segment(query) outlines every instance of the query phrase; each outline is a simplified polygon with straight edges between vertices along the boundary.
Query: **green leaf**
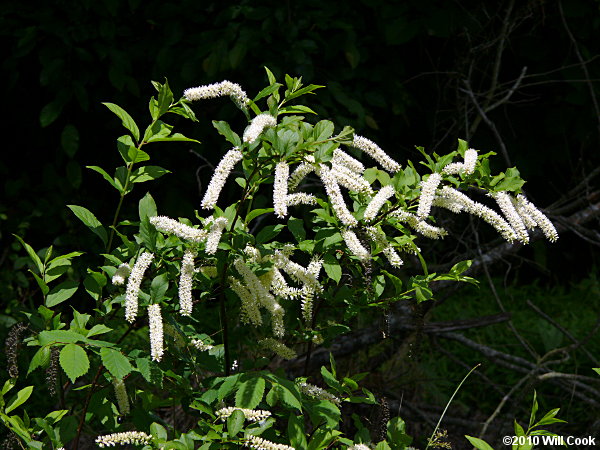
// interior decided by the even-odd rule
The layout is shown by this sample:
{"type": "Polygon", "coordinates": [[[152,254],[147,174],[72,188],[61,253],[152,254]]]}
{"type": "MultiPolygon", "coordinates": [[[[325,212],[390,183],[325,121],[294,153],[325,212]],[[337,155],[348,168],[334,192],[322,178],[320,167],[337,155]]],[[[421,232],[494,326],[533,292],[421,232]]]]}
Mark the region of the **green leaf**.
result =
{"type": "Polygon", "coordinates": [[[108,348],[101,348],[100,352],[102,363],[113,376],[118,379],[123,379],[134,369],[130,363],[128,358],[119,351],[108,348]]]}
{"type": "Polygon", "coordinates": [[[284,86],[280,83],[275,82],[261,90],[253,100],[255,102],[274,93],[279,90],[279,88],[284,86]]]}
{"type": "Polygon", "coordinates": [[[493,450],[493,448],[488,444],[484,441],[478,438],[473,437],[468,435],[465,435],[465,436],[473,446],[474,447],[479,450],[493,450]]]}
{"type": "Polygon", "coordinates": [[[169,284],[167,274],[164,273],[157,276],[152,280],[151,284],[150,293],[152,302],[156,303],[160,302],[163,298],[168,288],[169,284]]]}
{"type": "Polygon", "coordinates": [[[341,384],[337,381],[335,377],[326,367],[322,366],[321,369],[321,374],[324,380],[328,385],[334,389],[339,392],[343,390],[341,384]]]}
{"type": "Polygon", "coordinates": [[[263,208],[261,209],[257,209],[250,211],[246,217],[245,222],[247,224],[248,224],[255,218],[261,215],[273,212],[275,210],[272,208],[263,208]]]}
{"type": "Polygon", "coordinates": [[[104,334],[113,330],[114,329],[110,328],[103,324],[97,324],[92,327],[87,334],[87,338],[89,338],[93,336],[104,334]]]}
{"type": "Polygon", "coordinates": [[[279,110],[279,114],[291,114],[306,113],[318,115],[315,111],[308,107],[303,105],[292,105],[294,106],[289,106],[281,109],[279,110]]]}
{"type": "Polygon", "coordinates": [[[69,299],[74,295],[78,288],[79,284],[77,281],[70,281],[70,280],[61,283],[53,288],[48,294],[46,298],[45,306],[50,308],[69,299]]]}
{"type": "Polygon", "coordinates": [[[592,370],[594,370],[599,376],[600,374],[600,368],[592,368],[592,370]]]}
{"type": "Polygon", "coordinates": [[[157,166],[143,166],[133,171],[131,175],[131,183],[139,183],[153,180],[157,179],[166,174],[171,172],[170,171],[161,167],[157,166]]]}
{"type": "Polygon", "coordinates": [[[338,261],[334,255],[330,254],[325,254],[323,258],[323,267],[328,277],[339,283],[342,274],[342,270],[340,265],[338,261]]]}
{"type": "Polygon", "coordinates": [[[49,364],[51,351],[49,346],[43,346],[35,353],[30,362],[27,374],[28,375],[33,371],[39,367],[45,367],[49,364]]]}
{"type": "Polygon", "coordinates": [[[172,103],[173,99],[173,94],[170,88],[167,80],[165,78],[165,83],[160,87],[158,95],[158,116],[162,115],[168,111],[172,103]]]}
{"type": "Polygon", "coordinates": [[[71,124],[66,125],[61,134],[61,146],[63,150],[68,156],[72,158],[78,150],[79,144],[79,134],[77,128],[71,124]]]}
{"type": "Polygon", "coordinates": [[[291,446],[298,449],[302,449],[307,448],[307,442],[306,435],[304,427],[303,416],[298,416],[294,413],[290,413],[288,420],[288,436],[291,446]]]}
{"type": "Polygon", "coordinates": [[[123,135],[117,139],[117,148],[123,159],[126,164],[148,161],[150,157],[147,153],[142,150],[138,149],[132,139],[130,135],[123,135]]]}
{"type": "Polygon", "coordinates": [[[81,341],[85,341],[86,337],[82,334],[71,331],[65,330],[52,330],[48,331],[46,330],[39,333],[38,340],[41,346],[45,346],[50,344],[61,343],[75,343],[81,341]]]}
{"type": "Polygon", "coordinates": [[[41,110],[39,119],[40,121],[40,126],[43,128],[49,125],[55,121],[61,113],[63,106],[61,102],[56,100],[45,105],[41,110]]]}
{"type": "Polygon", "coordinates": [[[288,221],[288,228],[298,243],[306,239],[306,232],[304,228],[304,224],[303,220],[297,218],[291,217],[288,221]]]}
{"type": "Polygon", "coordinates": [[[22,238],[15,234],[13,234],[22,245],[24,247],[26,251],[38,270],[38,274],[42,275],[44,267],[41,260],[31,246],[24,242],[22,238]]]}
{"type": "Polygon", "coordinates": [[[250,409],[254,409],[262,400],[265,388],[265,382],[264,378],[254,376],[240,383],[239,387],[236,393],[236,401],[235,405],[238,407],[250,409]]]}
{"type": "Polygon", "coordinates": [[[104,245],[106,245],[108,238],[107,233],[105,229],[102,225],[100,221],[96,218],[94,214],[87,209],[81,206],[73,205],[67,205],[78,218],[94,233],[101,239],[104,245]]]}
{"type": "Polygon", "coordinates": [[[314,126],[313,135],[316,141],[322,141],[331,137],[334,131],[334,126],[333,122],[326,120],[321,120],[314,126]]]}
{"type": "Polygon", "coordinates": [[[559,419],[555,418],[556,414],[559,412],[560,408],[555,408],[546,413],[544,417],[537,422],[532,428],[550,424],[554,423],[558,423],[560,422],[564,423],[566,421],[559,419]]]}
{"type": "Polygon", "coordinates": [[[283,230],[285,226],[281,224],[277,224],[275,225],[270,225],[265,227],[257,234],[256,239],[257,244],[263,244],[269,241],[279,234],[283,230]]]}
{"type": "Polygon", "coordinates": [[[108,108],[122,120],[123,126],[131,132],[135,140],[138,141],[140,136],[139,129],[132,117],[123,109],[116,104],[110,103],[105,102],[104,105],[108,108]]]}
{"type": "Polygon", "coordinates": [[[98,166],[86,166],[86,168],[90,169],[102,175],[103,178],[112,186],[120,192],[122,192],[122,187],[118,185],[115,181],[113,177],[112,177],[103,169],[98,166]]]}
{"type": "Polygon", "coordinates": [[[61,366],[73,384],[76,380],[76,379],[89,371],[89,360],[87,354],[80,346],[73,344],[68,344],[60,351],[59,361],[61,366]]]}
{"type": "Polygon", "coordinates": [[[155,437],[161,441],[166,441],[167,439],[167,432],[165,428],[161,425],[155,422],[150,425],[150,431],[151,435],[155,437]]]}
{"type": "Polygon", "coordinates": [[[153,198],[149,192],[139,201],[138,209],[140,221],[148,220],[149,218],[157,215],[157,209],[156,204],[153,198]]]}
{"type": "Polygon", "coordinates": [[[192,142],[199,143],[201,142],[195,139],[189,138],[180,133],[173,133],[167,136],[156,136],[149,139],[149,142],[192,142]]]}
{"type": "Polygon", "coordinates": [[[33,386],[29,386],[20,390],[13,399],[12,399],[7,403],[8,405],[5,410],[5,414],[8,414],[15,409],[21,405],[26,402],[31,395],[33,391],[33,386]]]}
{"type": "Polygon", "coordinates": [[[50,289],[44,280],[41,279],[36,273],[31,270],[28,271],[34,276],[34,278],[41,290],[43,295],[46,296],[48,293],[50,289]]]}
{"type": "Polygon", "coordinates": [[[286,101],[288,101],[294,98],[296,98],[302,95],[310,93],[315,90],[321,88],[325,87],[324,86],[311,84],[307,86],[298,90],[291,94],[290,94],[286,97],[286,101]]]}
{"type": "Polygon", "coordinates": [[[235,388],[238,385],[241,374],[235,374],[227,377],[219,387],[217,399],[222,400],[230,394],[235,388]]]}
{"type": "Polygon", "coordinates": [[[83,284],[86,291],[95,301],[100,299],[103,287],[108,283],[103,273],[96,272],[88,269],[88,274],[84,280],[83,284]]]}
{"type": "Polygon", "coordinates": [[[138,206],[140,221],[140,237],[143,243],[152,251],[154,251],[158,233],[155,227],[150,223],[149,218],[157,215],[157,208],[154,199],[148,192],[140,201],[138,206]]]}
{"type": "Polygon", "coordinates": [[[375,450],[392,450],[388,443],[385,441],[381,441],[375,446],[375,450]]]}
{"type": "Polygon", "coordinates": [[[136,362],[137,370],[139,371],[146,381],[151,382],[152,382],[151,370],[150,361],[148,358],[136,358],[136,362]]]}
{"type": "Polygon", "coordinates": [[[229,124],[224,121],[212,121],[213,125],[221,135],[225,137],[227,141],[237,147],[241,147],[241,140],[238,134],[232,131],[229,124]]]}
{"type": "Polygon", "coordinates": [[[227,419],[227,430],[229,434],[229,437],[233,437],[237,435],[242,429],[244,425],[245,417],[244,413],[241,410],[237,409],[232,412],[232,413],[227,419]]]}

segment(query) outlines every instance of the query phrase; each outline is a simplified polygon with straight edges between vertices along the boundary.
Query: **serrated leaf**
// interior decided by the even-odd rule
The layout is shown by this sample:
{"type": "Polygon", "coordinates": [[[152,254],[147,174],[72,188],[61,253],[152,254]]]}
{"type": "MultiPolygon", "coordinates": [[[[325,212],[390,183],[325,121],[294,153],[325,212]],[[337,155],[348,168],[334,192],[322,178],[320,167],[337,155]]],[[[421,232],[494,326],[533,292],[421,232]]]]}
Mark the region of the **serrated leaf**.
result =
{"type": "Polygon", "coordinates": [[[75,343],[81,341],[85,341],[86,337],[82,334],[67,330],[46,330],[40,332],[38,336],[38,340],[41,346],[45,346],[50,344],[61,343],[67,344],[70,343],[75,343]]]}
{"type": "Polygon", "coordinates": [[[113,330],[114,329],[110,328],[103,324],[97,324],[92,327],[87,334],[87,338],[94,336],[102,334],[104,334],[113,330]]]}
{"type": "Polygon", "coordinates": [[[29,386],[22,389],[18,392],[14,398],[7,402],[7,406],[4,412],[6,414],[8,414],[15,409],[21,405],[26,402],[31,395],[33,391],[33,386],[29,386]]]}
{"type": "Polygon", "coordinates": [[[48,365],[50,360],[50,355],[51,351],[49,346],[43,346],[35,353],[30,362],[27,374],[28,375],[33,371],[39,367],[44,367],[48,365]]]}
{"type": "Polygon", "coordinates": [[[147,358],[137,358],[136,361],[137,370],[139,371],[146,381],[150,382],[152,381],[150,364],[150,360],[147,358]]]}
{"type": "Polygon", "coordinates": [[[79,287],[79,283],[76,281],[66,281],[56,286],[50,291],[46,297],[45,306],[50,308],[67,300],[73,296],[79,287]]]}
{"type": "Polygon", "coordinates": [[[119,351],[108,348],[101,348],[100,354],[103,364],[114,377],[118,379],[122,379],[128,375],[133,369],[132,365],[130,363],[128,358],[119,351]]]}
{"type": "Polygon", "coordinates": [[[265,388],[265,382],[264,378],[258,377],[253,377],[240,383],[239,387],[236,393],[236,406],[249,409],[254,409],[262,400],[265,388]]]}
{"type": "Polygon", "coordinates": [[[80,346],[73,344],[68,344],[60,351],[59,361],[61,366],[73,384],[76,380],[76,379],[89,371],[89,360],[85,351],[80,346]]]}
{"type": "Polygon", "coordinates": [[[227,419],[227,430],[229,434],[229,437],[234,437],[240,432],[244,425],[245,417],[244,413],[240,410],[236,408],[227,419]]]}
{"type": "Polygon", "coordinates": [[[35,265],[38,270],[38,274],[42,274],[43,270],[43,265],[41,260],[31,246],[24,242],[22,238],[15,234],[12,235],[22,244],[29,256],[31,258],[35,265]]]}
{"type": "Polygon", "coordinates": [[[135,140],[139,142],[139,129],[137,125],[133,119],[124,109],[117,105],[112,103],[106,102],[102,104],[108,108],[122,120],[123,126],[131,132],[135,140]]]}
{"type": "Polygon", "coordinates": [[[78,218],[94,233],[101,239],[104,245],[106,245],[108,238],[107,233],[105,229],[100,222],[91,211],[81,206],[75,205],[67,205],[78,218]]]}

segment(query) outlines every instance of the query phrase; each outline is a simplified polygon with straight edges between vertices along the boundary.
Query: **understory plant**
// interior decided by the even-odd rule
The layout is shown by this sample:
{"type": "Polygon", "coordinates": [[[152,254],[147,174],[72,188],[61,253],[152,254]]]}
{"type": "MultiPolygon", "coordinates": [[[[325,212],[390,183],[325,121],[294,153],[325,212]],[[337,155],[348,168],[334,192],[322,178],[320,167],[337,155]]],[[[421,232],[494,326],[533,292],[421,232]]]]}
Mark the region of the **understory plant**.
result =
{"type": "MultiPolygon", "coordinates": [[[[214,449],[247,447],[258,449],[404,449],[412,443],[401,418],[382,413],[381,423],[368,425],[359,411],[382,406],[374,394],[360,385],[368,373],[340,373],[333,357],[317,374],[307,371],[312,353],[357,328],[357,319],[373,317],[376,310],[390,311],[397,302],[421,302],[433,300],[432,284],[440,281],[477,282],[465,274],[471,261],[458,262],[446,273],[431,273],[418,242],[444,239],[449,233],[435,219],[445,210],[455,214],[468,214],[486,223],[509,242],[528,243],[530,229],[538,228],[552,242],[558,237],[552,223],[520,192],[524,183],[515,167],[492,175],[489,162],[492,152],[481,153],[460,139],[456,150],[440,155],[419,149],[424,159],[418,169],[410,160],[403,166],[372,141],[327,120],[316,120],[314,110],[296,101],[323,86],[303,85],[301,78],[286,77],[281,84],[267,68],[268,85],[251,99],[238,84],[227,81],[187,89],[177,101],[167,83],[153,83],[158,93],[149,102],[151,122],[143,132],[124,108],[106,103],[128,132],[117,139],[117,149],[124,163],[112,173],[98,166],[88,167],[119,193],[113,218],[96,217],[93,206],[68,205],[72,213],[86,225],[103,250],[91,256],[97,262],[79,274],[74,263],[88,248],[60,255],[50,247],[38,252],[18,237],[31,259],[30,273],[40,287],[32,308],[23,311],[23,322],[11,330],[8,376],[0,397],[0,419],[22,448],[81,448],[86,437],[100,447],[133,445],[148,449],[214,449]],[[155,142],[198,142],[179,133],[163,120],[175,114],[196,122],[195,104],[229,96],[247,120],[246,129],[234,131],[226,121],[212,121],[227,143],[219,150],[223,155],[206,186],[195,217],[166,217],[149,192],[138,202],[139,217],[122,217],[121,209],[135,188],[169,173],[167,169],[149,164],[155,142]],[[48,409],[27,409],[30,398],[48,409]],[[235,201],[224,202],[225,186],[235,201]]],[[[193,176],[180,168],[180,176],[193,176]]]]}

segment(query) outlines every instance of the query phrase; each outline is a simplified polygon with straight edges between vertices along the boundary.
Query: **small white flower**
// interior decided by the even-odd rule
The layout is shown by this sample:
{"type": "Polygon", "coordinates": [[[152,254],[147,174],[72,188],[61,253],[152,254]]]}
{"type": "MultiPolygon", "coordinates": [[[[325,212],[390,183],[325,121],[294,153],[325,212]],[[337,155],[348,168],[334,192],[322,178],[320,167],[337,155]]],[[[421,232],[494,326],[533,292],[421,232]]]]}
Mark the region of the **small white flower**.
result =
{"type": "Polygon", "coordinates": [[[442,173],[450,175],[451,174],[464,173],[462,174],[468,175],[473,173],[476,165],[478,155],[476,150],[472,149],[468,149],[465,153],[463,163],[452,163],[447,165],[443,168],[442,173]]]}
{"type": "Polygon", "coordinates": [[[351,170],[361,175],[365,170],[364,165],[359,161],[340,149],[336,148],[333,153],[332,164],[338,164],[342,165],[351,170]]]}
{"type": "Polygon", "coordinates": [[[386,154],[378,145],[366,138],[356,135],[354,135],[352,146],[366,153],[378,162],[389,172],[397,172],[401,170],[401,166],[386,154]]]}
{"type": "Polygon", "coordinates": [[[289,173],[289,166],[285,161],[281,161],[276,166],[275,171],[273,191],[274,214],[279,218],[284,218],[287,214],[288,181],[289,173]]]}
{"type": "Polygon", "coordinates": [[[372,449],[368,446],[364,444],[362,444],[358,443],[360,444],[355,444],[352,446],[348,447],[348,449],[346,450],[370,450],[372,449]]]}
{"type": "Polygon", "coordinates": [[[143,276],[150,265],[154,257],[153,253],[143,252],[137,260],[130,274],[126,288],[125,311],[125,318],[128,322],[132,323],[137,316],[139,291],[143,276]]]}
{"type": "Polygon", "coordinates": [[[282,343],[272,338],[266,338],[259,341],[260,345],[276,354],[284,359],[290,360],[295,358],[297,355],[295,351],[286,346],[282,343]]]}
{"type": "Polygon", "coordinates": [[[331,172],[335,177],[338,183],[351,191],[372,194],[373,190],[367,180],[362,176],[343,165],[334,163],[331,168],[331,172]]]}
{"type": "Polygon", "coordinates": [[[251,123],[246,129],[243,135],[243,141],[252,144],[261,135],[265,128],[271,127],[275,127],[277,123],[276,119],[272,115],[265,113],[258,115],[252,119],[251,123]]]}
{"type": "Polygon", "coordinates": [[[255,295],[237,279],[231,276],[229,279],[231,289],[237,294],[241,301],[241,305],[240,318],[243,323],[251,323],[256,326],[260,326],[262,323],[262,317],[259,308],[259,304],[255,295]]]}
{"type": "Polygon", "coordinates": [[[123,432],[100,436],[97,437],[95,441],[98,446],[102,448],[107,447],[112,447],[118,445],[126,445],[130,444],[137,445],[149,445],[152,441],[152,436],[149,435],[143,432],[135,431],[129,431],[127,432],[123,432]]]}
{"type": "Polygon", "coordinates": [[[200,243],[205,239],[207,234],[204,230],[191,227],[174,219],[164,216],[154,216],[149,219],[151,224],[159,231],[176,236],[184,240],[196,243],[200,243]]]}
{"type": "Polygon", "coordinates": [[[370,253],[361,243],[356,235],[353,231],[349,229],[341,230],[341,234],[348,248],[352,254],[362,261],[367,261],[370,257],[370,253]]]}
{"type": "Polygon", "coordinates": [[[122,263],[117,269],[111,280],[114,286],[115,285],[123,285],[125,281],[125,280],[129,275],[131,271],[131,269],[130,265],[126,263],[122,263]]]}
{"type": "Polygon", "coordinates": [[[325,390],[319,387],[305,382],[297,383],[301,392],[308,396],[316,398],[322,400],[326,400],[331,402],[337,405],[341,404],[341,400],[339,398],[325,390]]]}
{"type": "Polygon", "coordinates": [[[250,435],[246,439],[245,446],[250,447],[257,450],[295,450],[294,447],[282,444],[278,444],[267,440],[258,436],[250,435]]]}
{"type": "Polygon", "coordinates": [[[349,210],[348,210],[336,179],[329,168],[325,165],[321,164],[318,173],[324,185],[332,206],[338,218],[345,226],[350,227],[356,226],[358,222],[349,210]]]}
{"type": "Polygon", "coordinates": [[[432,173],[427,180],[422,182],[421,197],[420,195],[418,208],[416,213],[417,217],[421,219],[425,219],[429,215],[433,201],[435,197],[436,190],[441,181],[442,177],[439,173],[432,173]]]}
{"type": "Polygon", "coordinates": [[[537,208],[522,195],[518,194],[516,199],[517,205],[520,209],[527,213],[532,220],[539,226],[543,233],[551,242],[555,242],[558,238],[558,234],[556,229],[549,219],[537,208]]]}
{"type": "Polygon", "coordinates": [[[228,220],[224,217],[219,217],[214,220],[209,231],[206,242],[206,254],[215,254],[218,248],[218,245],[222,235],[224,228],[228,225],[228,220]]]}
{"type": "Polygon", "coordinates": [[[239,84],[233,83],[227,80],[220,82],[187,89],[184,92],[184,96],[187,100],[192,101],[215,98],[223,96],[230,96],[237,105],[245,109],[249,101],[248,97],[239,84]]]}
{"type": "Polygon", "coordinates": [[[393,186],[387,185],[380,189],[370,202],[367,207],[364,213],[364,220],[368,222],[374,220],[379,211],[386,201],[391,197],[395,195],[395,190],[393,186]]]}
{"type": "Polygon", "coordinates": [[[214,346],[210,344],[206,344],[201,340],[192,339],[194,340],[191,340],[191,344],[199,350],[202,351],[206,351],[210,350],[215,347],[214,346]]]}
{"type": "Polygon", "coordinates": [[[290,176],[288,180],[288,190],[291,191],[295,190],[303,179],[310,173],[315,170],[315,158],[311,155],[307,155],[301,164],[297,166],[290,176]]]}
{"type": "Polygon", "coordinates": [[[201,205],[203,209],[214,209],[215,206],[221,191],[224,186],[227,179],[234,166],[243,159],[243,153],[237,148],[233,148],[227,152],[217,166],[214,172],[208,187],[202,200],[201,205]]]}
{"type": "Polygon", "coordinates": [[[271,416],[271,411],[249,409],[234,407],[227,407],[217,410],[216,413],[217,417],[223,421],[225,421],[233,412],[237,410],[242,411],[246,419],[251,422],[259,422],[266,419],[271,416]]]}
{"type": "Polygon", "coordinates": [[[382,247],[382,251],[392,266],[397,268],[403,265],[403,261],[392,246],[391,246],[386,237],[384,232],[375,227],[366,227],[365,231],[371,240],[372,240],[380,247],[382,247]]]}
{"type": "Polygon", "coordinates": [[[163,341],[164,337],[163,332],[163,325],[161,313],[161,309],[159,304],[152,304],[148,306],[149,326],[149,330],[152,360],[157,361],[161,361],[164,352],[163,345],[163,341]]]}
{"type": "Polygon", "coordinates": [[[186,249],[183,256],[181,267],[181,271],[179,283],[179,299],[180,309],[179,311],[182,316],[190,316],[192,312],[192,307],[193,303],[192,294],[194,267],[194,261],[195,253],[188,249],[186,249]]]}
{"type": "Polygon", "coordinates": [[[124,381],[125,380],[114,378],[114,376],[112,380],[119,411],[121,415],[126,415],[130,413],[130,406],[128,397],[124,381]]]}
{"type": "MultiPolygon", "coordinates": [[[[432,239],[437,239],[442,238],[447,235],[447,231],[442,228],[433,226],[422,220],[418,219],[415,215],[405,211],[399,210],[395,210],[390,215],[398,218],[402,222],[407,224],[417,232],[426,237],[432,239]]],[[[434,205],[436,205],[436,201],[434,199],[434,205]]]]}
{"type": "Polygon", "coordinates": [[[286,206],[293,206],[301,204],[314,205],[318,202],[314,195],[306,193],[293,193],[286,196],[286,206]]]}

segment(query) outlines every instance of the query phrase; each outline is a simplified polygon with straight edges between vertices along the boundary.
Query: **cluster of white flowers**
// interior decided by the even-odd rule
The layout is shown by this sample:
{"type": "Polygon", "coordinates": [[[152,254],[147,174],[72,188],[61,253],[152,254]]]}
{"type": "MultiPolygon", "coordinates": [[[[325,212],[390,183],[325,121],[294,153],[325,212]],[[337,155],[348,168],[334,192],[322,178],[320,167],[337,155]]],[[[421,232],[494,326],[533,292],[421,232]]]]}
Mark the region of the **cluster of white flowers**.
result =
{"type": "Polygon", "coordinates": [[[184,96],[187,100],[192,101],[215,98],[223,96],[230,96],[235,103],[241,107],[246,108],[249,101],[248,97],[239,84],[233,83],[227,80],[220,82],[187,89],[184,92],[184,96]]]}
{"type": "Polygon", "coordinates": [[[288,190],[292,191],[297,188],[301,181],[310,173],[315,170],[315,158],[311,155],[307,155],[301,164],[297,166],[290,176],[288,180],[288,190]]]}
{"type": "Polygon", "coordinates": [[[394,187],[390,185],[386,185],[378,191],[376,195],[372,199],[369,203],[364,213],[364,220],[368,222],[374,220],[379,211],[387,200],[391,197],[395,195],[395,191],[394,187]]]}
{"type": "Polygon", "coordinates": [[[388,171],[393,172],[397,172],[401,170],[401,166],[386,154],[377,144],[362,136],[354,135],[352,146],[365,152],[379,163],[383,167],[388,171]]]}
{"type": "Polygon", "coordinates": [[[356,219],[348,209],[346,205],[338,184],[337,179],[330,169],[325,164],[320,164],[318,174],[322,181],[333,208],[338,218],[346,227],[355,227],[358,223],[356,219]]]}
{"type": "Polygon", "coordinates": [[[201,351],[206,351],[210,350],[215,347],[214,346],[210,344],[206,344],[205,342],[201,340],[193,339],[192,341],[191,339],[191,344],[196,348],[201,351]]]}
{"type": "Polygon", "coordinates": [[[349,169],[356,173],[361,174],[365,171],[364,165],[359,161],[340,149],[336,148],[333,153],[332,163],[344,166],[349,169]]]}
{"type": "Polygon", "coordinates": [[[516,235],[518,240],[524,243],[529,243],[529,237],[524,223],[521,217],[517,211],[510,196],[505,192],[490,193],[490,196],[495,199],[497,203],[516,235]]]}
{"type": "Polygon", "coordinates": [[[135,431],[130,431],[126,432],[123,432],[100,436],[97,437],[95,441],[98,446],[102,448],[107,447],[113,447],[119,445],[126,445],[130,444],[137,445],[149,445],[152,441],[152,436],[143,432],[135,431]]]}
{"type": "MultiPolygon", "coordinates": [[[[316,287],[306,282],[300,291],[302,306],[303,316],[307,324],[312,324],[312,306],[316,292],[321,288],[320,286],[316,287]]],[[[314,277],[317,280],[324,261],[317,259],[313,259],[307,268],[307,273],[314,277]]]]}
{"type": "Polygon", "coordinates": [[[306,193],[294,193],[286,196],[286,206],[293,206],[301,204],[313,205],[317,203],[317,199],[314,195],[306,193]]]}
{"type": "Polygon", "coordinates": [[[370,239],[374,241],[378,246],[382,247],[382,251],[392,266],[397,268],[403,265],[403,261],[388,241],[386,236],[384,232],[375,227],[366,227],[365,230],[370,239]]]}
{"type": "Polygon", "coordinates": [[[465,150],[464,163],[453,163],[446,165],[442,171],[442,173],[450,175],[451,174],[464,173],[462,174],[468,175],[473,173],[476,165],[478,155],[476,150],[472,149],[465,150]]]}
{"type": "Polygon", "coordinates": [[[421,183],[422,188],[418,208],[416,213],[417,217],[421,219],[425,219],[429,215],[434,198],[435,198],[436,190],[441,181],[442,177],[439,173],[432,173],[427,180],[421,183]]]}
{"type": "Polygon", "coordinates": [[[246,419],[251,422],[259,422],[266,419],[271,416],[271,412],[264,410],[257,410],[249,409],[234,407],[226,407],[215,411],[218,418],[224,421],[236,410],[242,411],[246,419]]]}
{"type": "Polygon", "coordinates": [[[261,135],[265,128],[271,127],[275,127],[277,124],[276,118],[271,115],[266,113],[261,114],[253,118],[250,124],[246,129],[243,135],[243,141],[252,144],[261,135]]]}
{"type": "Polygon", "coordinates": [[[194,228],[169,217],[163,216],[154,216],[149,219],[151,224],[159,231],[176,236],[184,240],[196,243],[200,243],[206,238],[207,234],[206,230],[194,228]]]}
{"type": "Polygon", "coordinates": [[[287,214],[288,181],[289,175],[289,167],[287,163],[281,160],[276,166],[275,171],[273,191],[273,199],[275,215],[280,218],[284,218],[287,214]]]}
{"type": "Polygon", "coordinates": [[[139,291],[143,276],[143,275],[150,265],[154,257],[154,254],[147,252],[143,252],[137,260],[130,274],[126,288],[125,311],[125,317],[128,322],[132,323],[137,316],[139,291]]]}
{"type": "Polygon", "coordinates": [[[370,251],[365,248],[361,243],[356,235],[353,230],[347,229],[341,230],[341,234],[348,248],[352,254],[362,261],[367,261],[370,257],[370,251]]]}
{"type": "Polygon", "coordinates": [[[123,379],[113,377],[112,381],[117,401],[118,407],[120,414],[125,415],[130,414],[130,406],[128,397],[125,385],[123,379]]]}
{"type": "Polygon", "coordinates": [[[297,383],[301,392],[308,396],[322,400],[326,400],[338,405],[342,402],[338,397],[319,387],[305,382],[297,383]]]}
{"type": "Polygon", "coordinates": [[[260,437],[251,435],[246,438],[245,446],[258,450],[295,450],[294,447],[282,444],[278,444],[267,440],[260,437]]]}
{"type": "Polygon", "coordinates": [[[191,249],[186,249],[183,256],[181,267],[181,271],[179,283],[179,294],[180,314],[184,316],[191,316],[193,304],[192,293],[192,288],[194,271],[194,260],[195,254],[191,249]]]}
{"type": "Polygon", "coordinates": [[[211,255],[216,253],[218,246],[220,240],[224,229],[228,224],[227,218],[223,217],[219,217],[213,220],[211,220],[212,224],[207,236],[206,243],[206,253],[211,255]]]}
{"type": "Polygon", "coordinates": [[[437,239],[442,238],[447,235],[447,231],[445,229],[431,225],[422,220],[418,219],[414,214],[401,210],[394,210],[390,215],[398,218],[398,220],[409,225],[412,228],[420,234],[431,239],[437,239]]]}
{"type": "Polygon", "coordinates": [[[364,444],[362,444],[358,443],[360,444],[355,444],[349,447],[348,446],[348,450],[370,450],[372,449],[368,446],[364,444]]]}
{"type": "Polygon", "coordinates": [[[234,166],[243,159],[243,154],[237,147],[228,151],[220,161],[215,170],[201,203],[202,209],[214,209],[216,203],[228,177],[234,166]]]}
{"type": "Polygon", "coordinates": [[[163,325],[161,313],[161,309],[159,304],[151,304],[148,306],[149,326],[149,331],[152,361],[161,361],[164,352],[163,345],[163,325]]]}
{"type": "Polygon", "coordinates": [[[266,349],[271,351],[284,359],[289,360],[293,359],[297,356],[296,352],[285,345],[281,342],[275,339],[271,338],[266,338],[259,341],[259,344],[266,349]]]}
{"type": "Polygon", "coordinates": [[[129,275],[131,271],[131,266],[127,263],[124,263],[120,264],[116,271],[111,280],[113,285],[123,285],[125,281],[125,280],[129,275]]]}
{"type": "Polygon", "coordinates": [[[529,228],[539,226],[543,233],[551,242],[555,242],[558,238],[557,230],[547,217],[521,194],[516,196],[516,206],[517,210],[526,223],[529,228]]]}
{"type": "Polygon", "coordinates": [[[340,185],[352,191],[373,195],[373,190],[366,179],[358,173],[341,164],[334,163],[331,167],[331,172],[334,176],[340,185]]]}

